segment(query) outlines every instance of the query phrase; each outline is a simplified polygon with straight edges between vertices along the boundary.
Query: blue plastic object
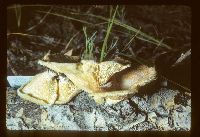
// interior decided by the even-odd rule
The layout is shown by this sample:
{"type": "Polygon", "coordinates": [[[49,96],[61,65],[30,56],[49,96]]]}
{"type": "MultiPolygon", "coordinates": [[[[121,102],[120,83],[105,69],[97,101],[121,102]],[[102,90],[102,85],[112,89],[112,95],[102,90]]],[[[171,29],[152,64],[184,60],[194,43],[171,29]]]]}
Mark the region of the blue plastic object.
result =
{"type": "Polygon", "coordinates": [[[14,88],[19,87],[25,84],[33,78],[33,76],[7,76],[7,78],[8,82],[11,87],[16,87],[14,88]]]}

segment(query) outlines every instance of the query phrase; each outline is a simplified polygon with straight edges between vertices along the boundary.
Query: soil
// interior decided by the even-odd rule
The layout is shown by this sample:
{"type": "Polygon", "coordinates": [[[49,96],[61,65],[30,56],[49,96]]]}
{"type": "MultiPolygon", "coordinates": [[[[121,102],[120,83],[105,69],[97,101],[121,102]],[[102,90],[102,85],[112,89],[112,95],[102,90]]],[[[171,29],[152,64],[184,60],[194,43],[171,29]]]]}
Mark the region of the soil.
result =
{"type": "MultiPolygon", "coordinates": [[[[85,38],[82,27],[87,27],[88,36],[91,36],[95,32],[97,32],[95,41],[94,52],[93,50],[94,59],[99,60],[101,49],[107,28],[107,24],[105,21],[89,15],[101,16],[104,17],[109,18],[110,10],[111,6],[92,5],[88,6],[62,6],[58,5],[46,6],[42,5],[34,6],[30,6],[21,5],[16,12],[16,8],[13,6],[9,7],[7,11],[7,48],[7,57],[8,67],[7,75],[34,75],[44,70],[45,69],[37,64],[38,59],[41,59],[50,49],[52,53],[57,53],[66,52],[72,49],[74,56],[82,56],[83,52],[85,49],[85,38]],[[49,12],[74,18],[90,23],[92,24],[83,23],[75,20],[63,18],[64,17],[43,13],[41,11],[49,12]],[[16,17],[16,13],[21,13],[21,17],[19,27],[17,24],[18,19],[16,17]],[[73,37],[73,40],[69,40],[73,37]],[[81,15],[86,14],[88,15],[81,15]]],[[[141,31],[159,40],[163,39],[163,42],[171,47],[173,51],[181,51],[186,49],[190,49],[191,43],[191,11],[190,7],[184,6],[138,6],[120,5],[116,15],[116,19],[141,31]]],[[[118,40],[116,45],[108,54],[104,60],[113,60],[119,53],[127,55],[131,57],[138,57],[144,60],[154,62],[162,54],[166,52],[171,52],[171,50],[161,46],[156,45],[144,40],[138,39],[135,37],[129,46],[124,50],[125,46],[135,34],[129,30],[119,26],[114,25],[111,31],[111,33],[108,39],[108,46],[111,45],[112,41],[118,40]]]]}

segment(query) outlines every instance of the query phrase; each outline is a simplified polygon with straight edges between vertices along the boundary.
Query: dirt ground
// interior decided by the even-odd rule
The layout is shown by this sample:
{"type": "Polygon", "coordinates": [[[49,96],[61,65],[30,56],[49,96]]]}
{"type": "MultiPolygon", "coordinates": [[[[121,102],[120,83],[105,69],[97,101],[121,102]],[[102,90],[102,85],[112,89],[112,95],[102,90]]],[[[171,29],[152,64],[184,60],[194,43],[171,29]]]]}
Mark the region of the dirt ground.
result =
{"type": "MultiPolygon", "coordinates": [[[[96,32],[96,38],[94,42],[94,47],[93,54],[95,60],[99,61],[102,46],[107,30],[108,22],[102,19],[98,18],[98,16],[109,18],[111,6],[92,5],[88,6],[70,6],[54,5],[50,6],[42,5],[27,5],[15,6],[16,5],[7,8],[7,55],[8,68],[7,75],[34,75],[44,70],[45,69],[37,64],[38,59],[41,59],[50,49],[52,53],[57,53],[66,52],[72,49],[73,51],[72,55],[78,56],[82,56],[85,49],[85,38],[83,30],[83,26],[87,28],[87,35],[90,36],[96,32]]],[[[120,5],[116,14],[115,19],[119,20],[121,23],[132,27],[158,40],[158,43],[154,43],[134,32],[119,25],[114,24],[108,39],[108,48],[113,42],[117,43],[107,55],[104,60],[111,60],[120,54],[129,56],[129,58],[136,57],[146,61],[155,62],[160,55],[166,52],[178,51],[180,53],[191,48],[191,11],[190,7],[184,6],[140,6],[120,5]],[[160,40],[171,48],[167,48],[158,44],[160,40]]]]}

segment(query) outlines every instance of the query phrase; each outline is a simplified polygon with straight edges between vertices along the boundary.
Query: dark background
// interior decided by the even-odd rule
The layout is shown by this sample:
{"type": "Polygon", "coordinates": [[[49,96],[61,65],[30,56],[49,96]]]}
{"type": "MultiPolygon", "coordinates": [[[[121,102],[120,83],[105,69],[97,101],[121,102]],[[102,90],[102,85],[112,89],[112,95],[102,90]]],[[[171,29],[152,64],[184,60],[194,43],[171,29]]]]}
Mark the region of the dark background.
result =
{"type": "MultiPolygon", "coordinates": [[[[91,36],[96,30],[97,32],[95,42],[94,59],[99,60],[100,50],[106,33],[107,23],[103,20],[90,16],[85,16],[80,14],[90,14],[109,18],[109,14],[111,6],[94,5],[84,6],[66,6],[54,5],[50,6],[44,5],[21,5],[19,6],[13,5],[7,8],[7,63],[7,69],[8,67],[7,75],[34,75],[44,70],[41,66],[37,65],[37,60],[42,58],[50,49],[52,53],[59,53],[64,50],[67,44],[74,35],[79,32],[71,41],[67,50],[73,49],[73,55],[81,56],[85,48],[85,38],[82,30],[83,26],[87,27],[88,36],[91,36]],[[89,22],[90,23],[95,24],[104,23],[99,25],[90,25],[73,20],[67,19],[62,17],[39,12],[40,11],[49,12],[70,17],[89,22]],[[21,18],[16,18],[16,13],[21,15],[21,18]],[[21,33],[19,34],[11,34],[13,33],[21,33]],[[19,26],[17,25],[19,20],[19,26]]],[[[163,39],[163,42],[172,48],[170,50],[164,47],[153,44],[147,41],[135,38],[131,43],[127,49],[123,51],[124,47],[135,33],[122,27],[115,25],[113,25],[108,41],[108,46],[111,45],[112,41],[118,39],[117,45],[108,55],[105,60],[112,60],[115,56],[115,54],[119,52],[126,55],[138,57],[146,61],[154,62],[162,53],[178,51],[178,54],[172,55],[168,55],[173,62],[184,52],[191,48],[191,9],[187,6],[167,6],[162,5],[154,6],[142,6],[120,5],[118,9],[118,13],[116,14],[116,18],[123,23],[133,27],[159,40],[163,39]]],[[[161,65],[166,64],[167,68],[169,66],[167,62],[161,65]]],[[[165,57],[163,61],[166,61],[165,57]]]]}

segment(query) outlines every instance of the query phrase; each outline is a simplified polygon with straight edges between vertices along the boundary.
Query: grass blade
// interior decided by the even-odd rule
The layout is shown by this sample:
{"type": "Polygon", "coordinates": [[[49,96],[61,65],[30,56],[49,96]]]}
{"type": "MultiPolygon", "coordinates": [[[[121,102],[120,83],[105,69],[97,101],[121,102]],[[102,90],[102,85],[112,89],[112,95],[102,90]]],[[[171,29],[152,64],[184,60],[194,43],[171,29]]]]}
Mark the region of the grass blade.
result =
{"type": "Polygon", "coordinates": [[[49,15],[53,15],[67,19],[68,19],[80,22],[86,24],[91,25],[95,25],[91,23],[83,20],[78,19],[71,17],[59,14],[50,12],[49,13],[44,11],[39,11],[39,10],[36,12],[44,13],[48,13],[49,15]]]}
{"type": "Polygon", "coordinates": [[[85,59],[94,59],[93,52],[94,46],[94,42],[96,37],[96,33],[98,32],[94,32],[92,36],[88,38],[87,31],[86,32],[86,27],[83,27],[83,31],[85,36],[86,46],[86,48],[82,55],[82,58],[85,59]]]}
{"type": "Polygon", "coordinates": [[[103,44],[100,57],[100,62],[102,62],[104,58],[105,49],[107,48],[107,44],[108,38],[112,28],[113,23],[115,18],[116,12],[118,8],[118,5],[117,5],[114,13],[112,17],[111,23],[109,24],[108,25],[107,31],[103,44]]]}

